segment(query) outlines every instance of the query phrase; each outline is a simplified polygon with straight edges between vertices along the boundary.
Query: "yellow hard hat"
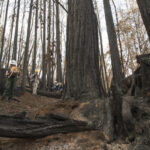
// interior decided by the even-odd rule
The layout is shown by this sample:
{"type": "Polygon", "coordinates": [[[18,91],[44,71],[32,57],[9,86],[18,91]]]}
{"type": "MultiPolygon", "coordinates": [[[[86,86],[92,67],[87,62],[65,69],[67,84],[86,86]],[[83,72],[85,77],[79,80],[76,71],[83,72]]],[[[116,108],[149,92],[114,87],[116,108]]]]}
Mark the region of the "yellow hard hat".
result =
{"type": "Polygon", "coordinates": [[[37,73],[40,71],[37,69],[34,71],[37,73]]]}

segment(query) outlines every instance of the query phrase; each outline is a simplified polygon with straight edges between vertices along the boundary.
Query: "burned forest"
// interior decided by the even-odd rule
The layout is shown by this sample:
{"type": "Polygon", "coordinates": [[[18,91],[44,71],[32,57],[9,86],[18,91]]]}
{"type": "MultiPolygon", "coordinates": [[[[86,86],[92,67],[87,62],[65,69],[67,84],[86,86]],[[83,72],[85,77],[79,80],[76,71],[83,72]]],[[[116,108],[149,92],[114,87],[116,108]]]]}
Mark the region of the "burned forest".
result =
{"type": "Polygon", "coordinates": [[[150,42],[150,0],[138,0],[134,1],[130,0],[55,0],[0,0],[0,150],[104,150],[150,150],[150,42]]]}

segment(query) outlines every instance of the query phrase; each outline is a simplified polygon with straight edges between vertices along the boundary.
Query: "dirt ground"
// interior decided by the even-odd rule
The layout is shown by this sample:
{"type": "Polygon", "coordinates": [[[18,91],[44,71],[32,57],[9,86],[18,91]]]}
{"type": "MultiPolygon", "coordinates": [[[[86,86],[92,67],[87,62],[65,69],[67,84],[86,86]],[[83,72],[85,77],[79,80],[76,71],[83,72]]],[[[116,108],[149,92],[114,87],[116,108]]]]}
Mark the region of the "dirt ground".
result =
{"type": "MultiPolygon", "coordinates": [[[[116,142],[109,144],[108,141],[107,136],[103,135],[104,134],[98,131],[90,131],[88,132],[83,132],[64,134],[59,134],[51,136],[36,140],[30,139],[18,139],[0,138],[0,150],[129,150],[130,145],[127,141],[126,143],[122,142],[116,142]]],[[[6,100],[4,101],[0,100],[0,115],[13,115],[18,114],[22,112],[26,112],[26,117],[30,118],[31,119],[35,119],[37,115],[44,116],[50,113],[56,113],[65,115],[71,117],[73,112],[76,112],[76,109],[79,105],[79,103],[75,101],[70,100],[64,101],[60,99],[49,98],[41,96],[34,96],[27,92],[22,96],[21,97],[17,97],[18,101],[12,100],[14,101],[10,101],[6,100]]]]}

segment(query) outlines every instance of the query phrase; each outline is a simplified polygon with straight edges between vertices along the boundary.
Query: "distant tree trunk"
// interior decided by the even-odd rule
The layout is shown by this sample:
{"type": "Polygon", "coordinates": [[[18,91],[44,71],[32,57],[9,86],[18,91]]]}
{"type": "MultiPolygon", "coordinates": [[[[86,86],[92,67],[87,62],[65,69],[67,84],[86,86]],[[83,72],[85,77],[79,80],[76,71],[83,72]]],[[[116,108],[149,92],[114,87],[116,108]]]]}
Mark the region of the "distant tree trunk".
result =
{"type": "Polygon", "coordinates": [[[115,4],[114,0],[112,0],[112,2],[114,6],[116,19],[117,25],[117,35],[120,49],[121,62],[123,73],[125,74],[124,63],[123,59],[124,61],[123,56],[123,50],[121,40],[120,33],[119,24],[119,20],[117,10],[116,4],[115,4]]]}
{"type": "Polygon", "coordinates": [[[7,67],[8,69],[10,59],[10,55],[11,45],[13,32],[14,25],[15,17],[16,4],[16,0],[15,1],[13,11],[12,19],[10,33],[10,39],[9,44],[8,57],[7,67]]]}
{"type": "Polygon", "coordinates": [[[23,50],[23,45],[24,35],[23,37],[24,29],[24,21],[26,9],[26,0],[24,0],[24,7],[22,20],[21,31],[20,35],[19,44],[18,57],[18,66],[20,66],[21,60],[21,54],[23,50]]]}
{"type": "Polygon", "coordinates": [[[30,8],[28,21],[27,34],[26,41],[25,50],[24,59],[23,70],[22,83],[21,84],[23,92],[25,90],[26,80],[27,71],[28,65],[28,61],[27,63],[28,59],[28,55],[29,47],[30,33],[31,20],[32,16],[32,12],[33,0],[31,0],[30,4],[30,8]]]}
{"type": "Polygon", "coordinates": [[[9,5],[9,0],[7,2],[6,11],[5,16],[5,20],[4,25],[2,36],[1,45],[0,60],[0,69],[2,67],[1,65],[2,61],[1,63],[2,60],[3,52],[4,47],[5,35],[6,26],[7,22],[7,18],[9,5]]]}
{"type": "Polygon", "coordinates": [[[35,24],[35,35],[34,48],[33,56],[32,67],[32,74],[35,72],[36,64],[37,50],[37,37],[38,23],[38,10],[39,4],[38,6],[39,0],[36,0],[36,11],[35,24]]]}
{"type": "Polygon", "coordinates": [[[94,11],[93,4],[92,0],[83,0],[77,1],[79,0],[74,0],[72,1],[68,1],[68,12],[67,33],[66,58],[66,81],[65,98],[70,98],[72,97],[76,99],[89,98],[89,99],[101,97],[103,95],[103,91],[102,84],[100,78],[99,66],[99,62],[98,55],[99,57],[98,36],[98,27],[96,15],[94,11]]]}
{"type": "Polygon", "coordinates": [[[12,59],[16,60],[17,52],[17,47],[18,41],[17,43],[18,38],[18,34],[19,22],[20,8],[20,1],[22,0],[18,0],[18,7],[17,12],[16,25],[14,38],[13,51],[12,59]]]}
{"type": "Polygon", "coordinates": [[[46,87],[46,56],[45,58],[46,52],[46,0],[44,0],[44,9],[43,14],[44,12],[43,26],[43,44],[42,59],[42,88],[45,89],[46,87]]]}
{"type": "Polygon", "coordinates": [[[117,39],[114,24],[111,9],[110,5],[110,1],[108,0],[103,0],[104,6],[105,15],[107,27],[108,36],[109,40],[110,51],[111,55],[111,59],[113,75],[113,80],[112,89],[114,101],[113,102],[113,113],[114,121],[115,133],[117,134],[121,134],[123,131],[122,111],[122,99],[121,95],[122,91],[122,85],[123,75],[121,66],[121,62],[120,60],[118,47],[117,43],[117,39]]]}
{"type": "Polygon", "coordinates": [[[5,0],[1,1],[1,5],[0,12],[0,19],[1,19],[3,8],[4,1],[5,0]]]}
{"type": "Polygon", "coordinates": [[[145,25],[149,38],[150,41],[150,0],[137,0],[138,5],[142,16],[143,21],[145,25]]]}
{"type": "Polygon", "coordinates": [[[61,61],[61,57],[60,42],[60,24],[59,9],[59,3],[58,5],[59,0],[57,0],[58,2],[56,4],[56,47],[57,61],[57,70],[56,74],[57,76],[57,80],[58,82],[62,82],[62,72],[61,61]]]}
{"type": "Polygon", "coordinates": [[[52,62],[51,64],[52,60],[53,59],[51,59],[53,54],[52,53],[51,37],[51,0],[49,0],[48,15],[48,45],[47,50],[48,56],[47,71],[47,82],[48,88],[51,88],[52,86],[52,80],[51,78],[52,74],[52,70],[51,72],[52,68],[52,62]]]}
{"type": "Polygon", "coordinates": [[[97,1],[95,0],[95,4],[96,10],[98,21],[98,28],[99,36],[100,44],[101,58],[103,60],[101,60],[103,64],[102,68],[104,71],[103,72],[105,73],[103,73],[105,76],[105,82],[107,82],[103,84],[106,84],[106,94],[109,95],[109,86],[108,79],[107,75],[106,66],[104,55],[103,41],[101,29],[101,23],[98,9],[97,5],[97,1]]]}

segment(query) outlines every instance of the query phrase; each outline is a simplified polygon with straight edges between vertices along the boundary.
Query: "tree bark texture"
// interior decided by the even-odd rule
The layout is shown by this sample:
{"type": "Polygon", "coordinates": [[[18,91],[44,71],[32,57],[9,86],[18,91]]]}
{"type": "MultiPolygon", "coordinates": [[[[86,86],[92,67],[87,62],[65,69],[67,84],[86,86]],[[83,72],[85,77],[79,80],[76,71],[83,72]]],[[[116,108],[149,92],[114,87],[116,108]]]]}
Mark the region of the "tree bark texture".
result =
{"type": "Polygon", "coordinates": [[[1,40],[2,38],[1,42],[1,46],[0,59],[0,67],[1,69],[1,65],[2,61],[1,63],[4,49],[5,33],[7,21],[7,18],[9,6],[9,0],[7,2],[7,3],[5,17],[4,27],[3,30],[2,36],[1,40]]]}
{"type": "Polygon", "coordinates": [[[14,24],[15,20],[15,16],[16,4],[16,0],[15,1],[13,11],[12,21],[11,24],[10,35],[9,44],[8,57],[7,67],[8,69],[10,58],[10,57],[11,53],[10,55],[11,49],[12,40],[13,32],[14,24]]]}
{"type": "MultiPolygon", "coordinates": [[[[56,3],[56,46],[57,60],[57,74],[56,72],[57,76],[57,80],[58,82],[62,82],[62,73],[61,60],[61,56],[60,43],[61,45],[60,40],[60,24],[59,9],[59,5],[60,4],[56,3]]],[[[59,0],[58,1],[59,3],[59,0]]]]}
{"type": "Polygon", "coordinates": [[[150,1],[148,0],[137,0],[138,5],[140,10],[143,21],[147,31],[149,38],[150,41],[150,1]]]}
{"type": "Polygon", "coordinates": [[[32,75],[35,71],[36,67],[36,63],[37,49],[37,37],[38,23],[38,10],[39,4],[38,6],[39,0],[36,0],[36,11],[35,24],[35,35],[34,48],[33,56],[32,67],[32,75]]]}
{"type": "Polygon", "coordinates": [[[65,133],[76,132],[81,131],[94,130],[94,127],[88,125],[86,122],[73,120],[69,118],[53,114],[51,114],[48,118],[34,121],[24,118],[25,113],[24,112],[22,113],[17,115],[13,117],[14,116],[0,116],[0,122],[1,120],[0,129],[0,135],[1,137],[20,138],[40,138],[51,135],[59,133],[65,133]]]}
{"type": "Polygon", "coordinates": [[[26,81],[27,72],[28,64],[28,55],[29,47],[30,33],[31,20],[32,16],[32,12],[33,0],[31,0],[30,5],[29,17],[28,22],[27,35],[26,40],[26,44],[24,56],[23,72],[23,73],[21,86],[24,92],[25,89],[26,81]]]}
{"type": "Polygon", "coordinates": [[[12,59],[15,60],[16,60],[17,52],[18,36],[18,34],[19,22],[20,8],[20,1],[22,0],[18,0],[18,7],[17,12],[16,25],[14,38],[13,51],[12,59]]]}
{"type": "Polygon", "coordinates": [[[121,64],[117,42],[117,38],[114,25],[111,8],[110,5],[110,1],[108,0],[103,0],[104,6],[105,16],[106,20],[107,30],[109,41],[109,45],[110,49],[111,59],[113,75],[112,89],[113,97],[113,107],[112,105],[113,113],[114,123],[115,133],[119,135],[121,135],[124,131],[123,123],[122,118],[122,86],[123,76],[121,64]]]}
{"type": "Polygon", "coordinates": [[[42,88],[45,89],[46,87],[46,56],[45,58],[46,54],[46,0],[44,0],[44,9],[43,13],[44,11],[43,25],[43,44],[42,59],[42,88]]]}
{"type": "Polygon", "coordinates": [[[72,1],[68,1],[68,13],[67,32],[67,36],[66,57],[66,81],[65,98],[68,98],[73,97],[77,99],[82,98],[95,98],[99,97],[103,95],[103,90],[100,78],[99,66],[99,62],[98,55],[99,57],[98,36],[97,19],[94,10],[92,0],[84,0],[76,1],[78,0],[74,0],[72,1]]]}

